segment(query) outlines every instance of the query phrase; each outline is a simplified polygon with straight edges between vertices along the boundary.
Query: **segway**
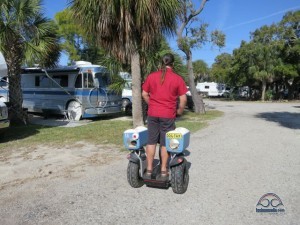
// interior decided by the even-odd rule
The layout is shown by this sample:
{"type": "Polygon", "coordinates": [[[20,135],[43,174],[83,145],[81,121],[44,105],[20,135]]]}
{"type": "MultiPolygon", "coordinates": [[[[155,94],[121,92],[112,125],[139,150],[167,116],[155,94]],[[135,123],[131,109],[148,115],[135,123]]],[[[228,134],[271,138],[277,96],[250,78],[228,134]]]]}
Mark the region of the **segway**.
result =
{"type": "Polygon", "coordinates": [[[190,131],[184,128],[176,128],[175,130],[171,131],[166,134],[166,146],[167,150],[170,154],[169,167],[170,174],[168,179],[162,180],[159,179],[160,173],[160,162],[154,165],[151,177],[144,176],[147,166],[147,156],[145,150],[145,148],[148,136],[148,130],[144,127],[136,127],[138,128],[126,130],[123,135],[124,147],[132,152],[127,157],[129,161],[127,169],[127,178],[128,182],[133,188],[137,188],[141,187],[145,184],[150,187],[167,188],[171,186],[174,193],[181,194],[185,193],[188,187],[189,180],[188,167],[188,163],[184,156],[184,150],[188,147],[190,138],[190,131]]]}

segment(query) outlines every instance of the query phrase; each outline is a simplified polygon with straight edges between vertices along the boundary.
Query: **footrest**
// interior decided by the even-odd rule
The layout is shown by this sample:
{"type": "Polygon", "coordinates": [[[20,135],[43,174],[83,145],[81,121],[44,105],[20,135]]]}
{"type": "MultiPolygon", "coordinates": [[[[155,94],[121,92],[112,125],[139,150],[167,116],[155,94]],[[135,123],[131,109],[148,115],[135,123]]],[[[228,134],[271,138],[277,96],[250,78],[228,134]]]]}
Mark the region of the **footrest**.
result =
{"type": "Polygon", "coordinates": [[[170,183],[169,180],[165,181],[161,181],[154,179],[144,179],[144,182],[147,186],[152,187],[164,188],[168,188],[170,187],[170,183]]]}

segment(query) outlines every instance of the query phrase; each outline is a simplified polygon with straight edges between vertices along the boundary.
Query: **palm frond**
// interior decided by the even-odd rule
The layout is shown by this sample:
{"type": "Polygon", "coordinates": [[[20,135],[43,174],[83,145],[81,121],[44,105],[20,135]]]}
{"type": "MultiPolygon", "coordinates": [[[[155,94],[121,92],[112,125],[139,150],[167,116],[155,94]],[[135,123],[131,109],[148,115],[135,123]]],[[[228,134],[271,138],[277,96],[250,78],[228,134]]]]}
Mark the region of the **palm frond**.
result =
{"type": "Polygon", "coordinates": [[[176,13],[179,6],[178,0],[141,0],[137,1],[133,0],[124,1],[116,0],[101,0],[86,1],[74,0],[70,2],[74,16],[82,25],[86,27],[88,33],[96,34],[98,43],[109,52],[124,63],[126,63],[131,56],[132,52],[149,48],[159,39],[162,33],[170,34],[174,31],[176,23],[176,13]]]}

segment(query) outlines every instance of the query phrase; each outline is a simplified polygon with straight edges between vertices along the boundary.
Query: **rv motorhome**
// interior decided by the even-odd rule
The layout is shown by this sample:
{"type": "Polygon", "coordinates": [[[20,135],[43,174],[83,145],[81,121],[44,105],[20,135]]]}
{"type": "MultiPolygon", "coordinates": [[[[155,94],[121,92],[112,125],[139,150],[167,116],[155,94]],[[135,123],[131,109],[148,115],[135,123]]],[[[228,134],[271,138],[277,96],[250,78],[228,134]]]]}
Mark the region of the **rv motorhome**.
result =
{"type": "MultiPolygon", "coordinates": [[[[52,69],[32,68],[23,68],[21,76],[21,85],[23,96],[23,108],[26,108],[30,112],[35,112],[47,114],[58,114],[67,115],[69,119],[78,121],[82,118],[90,118],[99,116],[105,114],[112,114],[121,112],[122,97],[108,88],[111,83],[109,71],[104,67],[97,65],[92,65],[90,62],[79,61],[73,66],[52,69]]],[[[7,88],[3,86],[0,89],[6,90],[7,95],[7,88]]],[[[4,85],[4,81],[0,84],[4,85]]],[[[3,97],[5,94],[3,90],[3,97]]]]}
{"type": "Polygon", "coordinates": [[[198,83],[196,87],[197,91],[201,94],[211,97],[220,97],[224,96],[227,91],[228,93],[228,91],[225,84],[212,82],[201,82],[203,83],[198,83]]]}

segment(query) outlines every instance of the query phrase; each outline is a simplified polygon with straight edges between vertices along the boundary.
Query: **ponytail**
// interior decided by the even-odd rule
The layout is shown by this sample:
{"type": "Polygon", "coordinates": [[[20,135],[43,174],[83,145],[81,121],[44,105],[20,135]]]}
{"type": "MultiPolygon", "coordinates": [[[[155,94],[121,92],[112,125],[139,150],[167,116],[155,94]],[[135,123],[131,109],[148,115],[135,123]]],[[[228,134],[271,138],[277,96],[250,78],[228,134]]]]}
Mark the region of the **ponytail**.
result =
{"type": "Polygon", "coordinates": [[[164,83],[166,71],[166,66],[164,65],[162,65],[162,72],[160,82],[161,85],[164,83]]]}
{"type": "Polygon", "coordinates": [[[165,79],[166,72],[167,68],[167,66],[172,67],[173,67],[174,61],[174,56],[170,53],[165,54],[162,58],[162,72],[160,81],[161,85],[164,83],[165,79]]]}

